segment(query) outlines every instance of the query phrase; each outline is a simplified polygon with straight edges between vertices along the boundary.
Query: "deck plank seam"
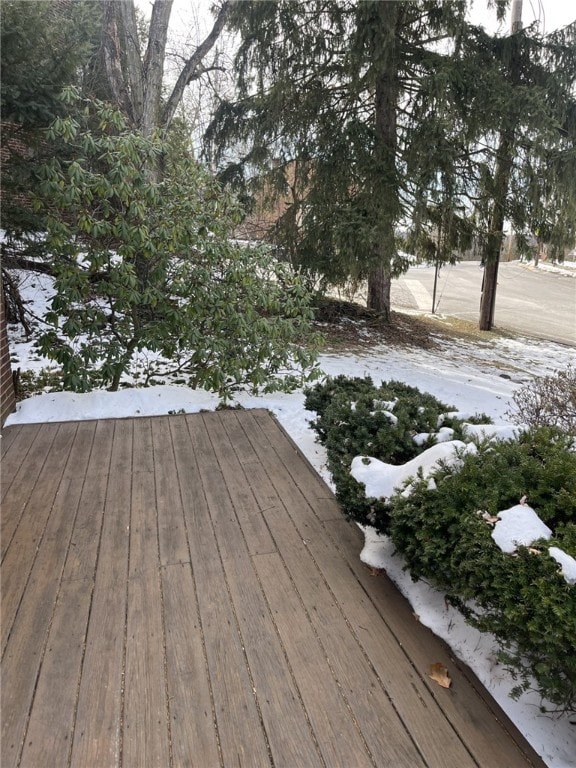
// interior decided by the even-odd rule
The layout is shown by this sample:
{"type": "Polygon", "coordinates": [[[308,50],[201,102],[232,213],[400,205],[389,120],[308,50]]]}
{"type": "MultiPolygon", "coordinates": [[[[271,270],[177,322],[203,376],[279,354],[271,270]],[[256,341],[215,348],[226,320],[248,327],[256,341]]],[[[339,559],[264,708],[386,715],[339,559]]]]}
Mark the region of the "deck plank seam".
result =
{"type": "MultiPolygon", "coordinates": [[[[293,685],[306,720],[311,737],[315,745],[318,756],[324,766],[328,768],[303,698],[301,690],[299,685],[282,636],[274,617],[272,609],[258,571],[254,566],[254,561],[260,557],[272,554],[277,555],[284,562],[275,538],[265,518],[264,523],[276,548],[268,552],[250,553],[245,531],[237,514],[236,516],[237,521],[244,542],[253,573],[268,611],[268,617],[277,638],[293,685]]],[[[255,506],[261,514],[263,513],[254,494],[246,472],[246,466],[260,462],[252,461],[242,464],[235,447],[232,442],[232,449],[237,459],[240,468],[244,475],[246,485],[251,491],[255,506]]],[[[225,476],[225,467],[214,447],[209,430],[208,433],[221,471],[225,476]]],[[[224,420],[221,427],[229,434],[224,420]]],[[[234,499],[230,495],[230,502],[235,509],[234,499]]],[[[233,602],[232,594],[229,599],[233,602]]],[[[272,756],[271,752],[271,760],[273,765],[272,756]]]]}
{"type": "MultiPolygon", "coordinates": [[[[124,670],[125,676],[123,712],[122,764],[124,764],[127,743],[141,758],[140,749],[148,761],[148,750],[156,749],[164,754],[166,745],[168,763],[171,767],[171,729],[166,674],[166,641],[160,565],[159,516],[152,422],[151,418],[145,417],[137,422],[138,430],[134,429],[130,535],[129,546],[127,634],[135,629],[142,629],[139,622],[143,622],[145,630],[142,635],[143,655],[136,655],[127,647],[124,670]],[[157,701],[146,691],[145,697],[136,697],[132,686],[128,691],[127,682],[131,686],[139,679],[140,665],[144,659],[150,666],[144,670],[152,676],[159,670],[153,666],[150,654],[150,644],[155,635],[149,635],[149,620],[156,630],[155,621],[159,622],[160,643],[162,648],[161,670],[161,684],[155,691],[163,690],[162,716],[164,731],[156,733],[146,719],[157,717],[154,711],[157,701]],[[141,492],[141,487],[135,495],[136,479],[143,483],[149,483],[154,489],[148,489],[154,500],[154,509],[147,520],[146,515],[139,516],[139,527],[132,526],[132,512],[141,492]],[[150,595],[150,589],[153,593],[150,606],[154,608],[159,597],[158,611],[148,611],[145,618],[137,611],[150,595]],[[148,461],[141,472],[136,469],[134,459],[135,452],[148,461]],[[140,724],[137,719],[129,720],[136,715],[127,707],[129,702],[131,708],[136,704],[136,714],[143,716],[144,722],[140,724]],[[146,730],[136,742],[133,735],[142,724],[146,730]],[[131,729],[129,740],[126,734],[126,722],[131,729]],[[129,597],[136,593],[140,603],[129,597]],[[148,561],[149,551],[153,557],[153,562],[148,561]]],[[[147,507],[146,498],[142,507],[147,507]]]]}
{"type": "Polygon", "coordinates": [[[0,500],[3,499],[24,464],[33,444],[26,439],[26,435],[21,425],[14,425],[6,435],[4,431],[0,435],[0,462],[2,466],[2,475],[4,475],[4,463],[6,459],[10,458],[13,463],[10,475],[10,483],[6,487],[3,482],[0,488],[0,500]],[[18,445],[24,443],[25,451],[18,450],[18,445]],[[16,449],[16,453],[17,463],[12,457],[16,449]]]}
{"type": "MultiPolygon", "coordinates": [[[[370,656],[357,633],[352,626],[340,602],[333,591],[312,551],[313,547],[307,546],[310,556],[327,589],[339,611],[359,650],[375,676],[381,689],[388,700],[425,765],[427,760],[420,747],[413,736],[412,730],[398,709],[393,697],[389,693],[370,656]]],[[[357,583],[360,583],[340,548],[334,535],[330,533],[323,519],[319,518],[313,505],[303,491],[293,472],[269,440],[258,419],[254,418],[255,423],[263,436],[262,442],[267,444],[267,450],[274,453],[300,494],[301,500],[314,516],[324,535],[335,549],[357,583]]],[[[444,719],[449,723],[450,727],[470,756],[474,763],[478,765],[477,761],[435,697],[434,692],[430,691],[444,719]]],[[[288,506],[284,504],[278,493],[277,484],[269,474],[264,466],[271,483],[276,490],[279,501],[300,537],[304,535],[288,506]]],[[[395,633],[391,632],[394,638],[406,657],[425,690],[430,690],[421,671],[417,669],[412,661],[405,652],[395,633]]],[[[372,599],[362,584],[364,592],[372,603],[372,599]]],[[[378,610],[383,622],[387,625],[384,615],[378,610]]],[[[291,572],[289,578],[293,581],[291,572]]]]}
{"type": "MultiPolygon", "coordinates": [[[[176,456],[176,468],[182,502],[186,539],[190,562],[196,607],[196,617],[200,633],[203,655],[204,669],[210,697],[212,720],[221,768],[225,768],[223,750],[221,738],[214,691],[214,682],[211,675],[205,631],[197,580],[194,572],[195,568],[193,561],[189,527],[184,508],[185,502],[182,491],[182,481],[180,470],[179,456],[176,456]]],[[[196,453],[193,446],[190,423],[185,419],[185,425],[191,457],[194,462],[198,476],[200,477],[200,470],[196,453]]],[[[171,418],[170,422],[172,438],[174,437],[175,419],[171,418]]],[[[203,488],[204,498],[205,493],[203,488]]]]}
{"type": "MultiPolygon", "coordinates": [[[[84,635],[84,639],[80,663],[71,732],[69,742],[69,748],[67,765],[70,765],[72,759],[77,721],[78,704],[79,700],[89,631],[93,605],[94,593],[96,582],[96,577],[100,552],[102,533],[104,526],[104,519],[106,512],[106,505],[109,489],[109,479],[110,475],[109,471],[112,457],[112,451],[111,449],[108,464],[108,470],[105,494],[99,536],[99,541],[97,550],[92,578],[92,585],[88,613],[84,635]]],[[[89,467],[91,460],[97,433],[97,424],[92,435],[92,442],[87,467],[89,467]]],[[[76,524],[80,504],[79,503],[74,520],[70,528],[70,539],[69,546],[72,539],[76,524]]],[[[79,499],[81,503],[85,486],[85,481],[79,499]]],[[[68,557],[67,556],[62,573],[64,574],[68,557]]],[[[89,473],[85,472],[85,479],[89,473]]]]}
{"type": "MultiPolygon", "coordinates": [[[[161,506],[159,496],[159,484],[157,480],[157,474],[162,470],[157,467],[157,444],[154,438],[154,431],[152,428],[152,445],[155,485],[156,507],[158,572],[162,632],[163,638],[163,664],[166,707],[166,725],[168,737],[169,763],[169,768],[172,768],[174,763],[172,729],[171,699],[168,678],[168,661],[166,615],[166,606],[163,581],[161,573],[163,565],[162,561],[160,539],[161,535],[160,524],[160,516],[161,506]]],[[[176,466],[173,440],[170,440],[170,450],[172,463],[176,466]]],[[[178,485],[179,493],[181,498],[180,486],[178,485]]],[[[170,435],[170,428],[168,423],[168,432],[170,435]]],[[[176,477],[178,475],[176,467],[176,477]]]]}
{"type": "MultiPolygon", "coordinates": [[[[278,547],[278,554],[296,595],[306,616],[311,629],[322,652],[350,716],[362,740],[366,753],[373,764],[377,768],[376,759],[369,746],[348,698],[345,693],[340,679],[330,659],[330,655],[322,641],[298,586],[294,580],[292,571],[286,562],[280,547],[278,547]]],[[[267,467],[263,464],[263,468],[271,485],[275,490],[279,505],[283,509],[302,541],[306,544],[305,538],[295,522],[287,507],[283,502],[273,478],[269,474],[267,467]]],[[[338,608],[339,612],[344,616],[347,625],[350,630],[348,619],[344,613],[341,605],[332,591],[323,573],[311,552],[310,547],[306,545],[306,551],[314,564],[321,579],[338,608]]],[[[272,445],[264,434],[264,440],[268,445],[268,450],[275,451],[272,445]]],[[[294,483],[308,506],[308,502],[300,487],[294,483]]],[[[255,450],[257,449],[248,433],[245,434],[255,450]]],[[[358,638],[352,633],[355,640],[358,644],[358,638]]],[[[406,728],[411,740],[412,736],[406,728]]],[[[383,688],[385,695],[390,698],[383,688]]],[[[423,758],[424,766],[426,762],[423,758]]]]}
{"type": "MultiPolygon", "coordinates": [[[[30,701],[21,743],[16,764],[20,766],[25,745],[38,685],[53,624],[55,614],[63,585],[67,582],[64,576],[75,525],[79,510],[85,485],[85,479],[88,473],[85,473],[79,495],[72,523],[69,528],[68,542],[66,548],[66,555],[62,560],[58,582],[58,586],[54,598],[49,622],[46,627],[44,641],[42,645],[42,650],[38,657],[38,664],[32,696],[30,701]]],[[[68,461],[72,453],[72,449],[78,434],[78,427],[76,427],[73,440],[71,440],[70,448],[58,486],[59,488],[68,466],[68,461]]],[[[56,436],[60,430],[61,425],[54,432],[54,437],[46,451],[47,460],[56,436]]],[[[53,501],[47,518],[44,533],[49,523],[50,518],[55,510],[53,501]]],[[[89,465],[94,443],[94,434],[93,432],[87,467],[89,465]]],[[[34,562],[39,555],[40,543],[37,548],[34,562]]],[[[71,738],[68,759],[69,764],[72,743],[71,738]]],[[[78,689],[80,684],[81,676],[81,671],[78,677],[78,689]]]]}
{"type": "MultiPolygon", "coordinates": [[[[39,555],[40,549],[43,543],[59,488],[65,475],[67,465],[74,441],[75,437],[70,441],[70,448],[66,455],[66,461],[62,462],[61,473],[54,491],[54,495],[51,500],[50,507],[48,511],[29,566],[28,574],[22,587],[18,604],[11,619],[10,628],[7,633],[2,648],[1,658],[3,658],[7,647],[9,639],[12,633],[14,624],[24,597],[26,593],[30,579],[39,555]]],[[[6,547],[5,555],[2,560],[2,564],[12,548],[19,529],[31,499],[35,492],[39,480],[42,476],[44,469],[48,463],[51,449],[59,429],[53,431],[52,439],[45,453],[45,458],[42,463],[42,467],[37,476],[28,496],[26,503],[23,507],[19,516],[18,522],[6,547]]],[[[77,434],[77,428],[74,433],[77,434]]]]}
{"type": "MultiPolygon", "coordinates": [[[[228,576],[214,524],[213,514],[204,488],[207,506],[209,513],[210,525],[212,530],[212,534],[220,562],[220,566],[223,576],[229,603],[235,623],[235,628],[241,645],[245,666],[250,682],[252,694],[258,715],[261,729],[264,736],[270,764],[270,766],[274,767],[274,762],[270,739],[263,715],[261,705],[258,696],[253,673],[246,649],[246,644],[242,631],[235,603],[233,599],[228,576]]],[[[217,463],[218,461],[210,434],[209,428],[208,430],[204,417],[202,421],[208,440],[212,446],[217,463]]],[[[226,489],[230,503],[237,519],[236,510],[228,488],[226,489]]],[[[202,471],[200,468],[200,475],[202,478],[202,471]]],[[[244,537],[243,541],[246,546],[244,537]]],[[[220,465],[218,465],[221,473],[220,465]]]]}
{"type": "Polygon", "coordinates": [[[19,442],[24,442],[26,446],[26,452],[17,451],[18,462],[17,467],[12,469],[12,477],[10,482],[7,487],[2,487],[0,494],[2,500],[10,488],[17,478],[27,461],[28,456],[33,449],[36,442],[40,443],[42,439],[40,435],[40,431],[36,428],[34,437],[32,441],[26,441],[26,426],[32,431],[31,425],[16,425],[14,428],[19,430],[18,434],[6,445],[3,438],[1,445],[2,447],[2,459],[3,461],[9,450],[13,455],[14,451],[13,443],[17,446],[19,442]]]}
{"type": "MultiPolygon", "coordinates": [[[[44,458],[35,478],[34,482],[29,493],[26,503],[21,509],[11,535],[10,536],[8,542],[4,542],[4,536],[3,534],[1,545],[4,553],[0,561],[0,565],[3,564],[5,558],[24,517],[28,504],[41,477],[50,456],[50,451],[55,441],[58,430],[50,430],[52,434],[52,438],[47,449],[45,449],[44,458]]],[[[3,501],[17,481],[18,477],[21,471],[28,479],[29,474],[26,470],[25,462],[23,461],[18,470],[14,475],[13,479],[6,490],[6,493],[1,496],[3,501]]],[[[36,441],[41,445],[40,431],[39,431],[34,442],[27,453],[27,456],[32,450],[32,446],[36,441]]]]}

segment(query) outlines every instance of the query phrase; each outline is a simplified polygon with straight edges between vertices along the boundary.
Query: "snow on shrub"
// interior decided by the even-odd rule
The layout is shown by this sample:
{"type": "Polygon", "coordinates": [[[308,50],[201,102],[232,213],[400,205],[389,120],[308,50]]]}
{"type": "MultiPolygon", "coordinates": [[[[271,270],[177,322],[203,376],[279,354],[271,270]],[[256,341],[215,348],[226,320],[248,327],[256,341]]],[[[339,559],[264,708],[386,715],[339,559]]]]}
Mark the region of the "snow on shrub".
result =
{"type": "Polygon", "coordinates": [[[556,428],[494,428],[486,426],[487,417],[454,412],[433,397],[398,382],[386,382],[377,387],[371,380],[340,377],[316,385],[307,392],[306,407],[319,415],[312,425],[326,449],[337,496],[346,514],[366,528],[371,548],[380,546],[373,536],[387,533],[404,558],[414,581],[422,578],[446,592],[447,597],[477,629],[493,633],[500,645],[500,658],[518,682],[513,696],[536,685],[542,696],[563,712],[576,710],[576,454],[573,450],[573,438],[556,428]],[[393,424],[385,411],[393,412],[397,420],[393,424]],[[531,515],[531,526],[526,530],[526,515],[531,515]],[[507,534],[501,535],[512,518],[507,534]]]}
{"type": "Polygon", "coordinates": [[[536,683],[542,696],[564,711],[576,710],[576,588],[558,566],[562,555],[570,576],[570,562],[576,554],[576,454],[570,450],[569,440],[548,429],[523,433],[517,441],[483,442],[476,453],[463,454],[460,466],[445,464],[431,472],[435,488],[423,476],[412,482],[409,495],[397,492],[391,500],[390,533],[397,550],[403,554],[413,579],[424,578],[447,593],[447,598],[480,630],[492,632],[499,642],[501,660],[517,679],[516,696],[536,683]]]}
{"type": "Polygon", "coordinates": [[[443,403],[433,396],[401,382],[391,380],[376,386],[370,377],[359,378],[339,377],[330,378],[307,389],[305,407],[317,413],[317,417],[311,424],[322,444],[326,446],[329,468],[336,486],[336,495],[347,515],[363,524],[374,524],[381,531],[386,530],[388,523],[388,503],[382,494],[366,496],[364,485],[350,473],[352,460],[359,455],[372,457],[377,460],[397,465],[409,461],[437,443],[446,439],[449,429],[451,441],[462,436],[462,422],[448,415],[455,407],[443,403]]]}

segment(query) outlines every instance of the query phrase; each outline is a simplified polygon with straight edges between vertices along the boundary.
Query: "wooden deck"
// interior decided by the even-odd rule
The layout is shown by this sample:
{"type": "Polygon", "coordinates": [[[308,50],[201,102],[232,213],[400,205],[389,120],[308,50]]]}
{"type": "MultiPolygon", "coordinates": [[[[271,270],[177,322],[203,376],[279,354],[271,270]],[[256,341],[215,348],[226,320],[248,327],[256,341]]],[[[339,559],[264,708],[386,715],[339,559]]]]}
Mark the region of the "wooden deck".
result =
{"type": "Polygon", "coordinates": [[[271,415],[262,410],[7,427],[3,436],[2,491],[2,687],[1,768],[113,768],[224,767],[369,768],[511,768],[544,765],[469,672],[455,663],[445,645],[417,622],[408,605],[385,576],[373,577],[357,558],[362,544],[358,530],[343,519],[335,500],[271,415]],[[454,682],[448,691],[427,677],[431,663],[445,662],[454,682]]]}

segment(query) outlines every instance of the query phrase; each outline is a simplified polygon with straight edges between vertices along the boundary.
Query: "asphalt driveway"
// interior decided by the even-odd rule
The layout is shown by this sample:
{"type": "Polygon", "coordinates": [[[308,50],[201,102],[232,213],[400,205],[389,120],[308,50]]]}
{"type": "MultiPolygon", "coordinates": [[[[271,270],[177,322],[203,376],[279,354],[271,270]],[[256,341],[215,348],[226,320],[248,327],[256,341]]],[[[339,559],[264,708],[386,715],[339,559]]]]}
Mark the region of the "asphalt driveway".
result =
{"type": "MultiPolygon", "coordinates": [[[[562,271],[548,271],[517,262],[500,263],[495,313],[495,327],[570,345],[576,346],[576,269],[571,275],[562,271]]],[[[445,266],[440,270],[437,284],[435,308],[437,313],[454,316],[474,322],[478,322],[483,273],[483,269],[478,262],[465,262],[452,266],[445,266]]],[[[419,266],[412,268],[398,280],[394,281],[392,289],[392,306],[398,308],[404,307],[431,312],[434,287],[434,267],[419,266]]]]}

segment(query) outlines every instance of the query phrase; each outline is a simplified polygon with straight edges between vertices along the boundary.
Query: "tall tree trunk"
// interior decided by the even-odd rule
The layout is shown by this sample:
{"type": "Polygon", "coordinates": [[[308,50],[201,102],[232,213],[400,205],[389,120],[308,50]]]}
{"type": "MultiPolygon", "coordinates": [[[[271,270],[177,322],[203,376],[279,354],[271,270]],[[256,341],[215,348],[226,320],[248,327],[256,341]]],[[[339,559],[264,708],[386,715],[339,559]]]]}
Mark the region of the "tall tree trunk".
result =
{"type": "Polygon", "coordinates": [[[367,307],[380,313],[386,322],[390,321],[391,311],[390,299],[391,287],[391,281],[390,270],[383,265],[376,266],[371,269],[368,280],[368,292],[367,307]]]}
{"type": "Polygon", "coordinates": [[[223,30],[231,8],[235,0],[224,0],[212,29],[185,62],[175,85],[162,110],[162,92],[166,44],[173,0],[153,0],[146,53],[142,58],[138,38],[135,5],[134,0],[105,0],[105,10],[102,38],[105,69],[111,93],[118,106],[137,128],[147,135],[158,128],[167,128],[172,120],[188,84],[197,79],[208,69],[204,65],[204,59],[213,47],[223,30]]]}
{"type": "Polygon", "coordinates": [[[375,90],[375,168],[379,177],[375,183],[377,199],[376,210],[378,219],[375,223],[377,241],[374,246],[374,264],[368,275],[368,307],[382,313],[386,320],[390,319],[391,303],[390,298],[392,265],[396,251],[394,230],[399,208],[398,201],[396,162],[397,140],[397,111],[400,88],[398,73],[399,66],[397,37],[400,18],[400,2],[395,2],[377,2],[381,34],[380,49],[374,52],[377,75],[375,90]]]}
{"type": "Polygon", "coordinates": [[[106,0],[105,9],[103,19],[101,53],[111,96],[119,108],[130,120],[134,121],[132,103],[122,68],[121,59],[122,44],[118,27],[117,6],[112,0],[106,0]]]}
{"type": "Polygon", "coordinates": [[[514,130],[510,128],[501,133],[498,149],[494,179],[494,192],[488,238],[483,254],[484,272],[480,307],[479,330],[492,330],[494,323],[495,305],[500,255],[503,238],[506,205],[513,162],[512,151],[514,140],[514,130]]]}
{"type": "Polygon", "coordinates": [[[169,21],[171,13],[173,0],[156,0],[153,6],[150,24],[148,43],[143,65],[144,79],[144,98],[140,127],[144,135],[150,135],[156,128],[160,127],[162,91],[165,55],[169,21]]]}
{"type": "MultiPolygon", "coordinates": [[[[479,329],[489,331],[494,327],[495,305],[500,255],[503,239],[505,213],[513,162],[513,150],[515,134],[513,119],[500,132],[494,179],[494,191],[487,243],[483,254],[484,270],[480,308],[479,329]]],[[[513,0],[511,18],[511,30],[512,36],[522,29],[522,0],[513,0]]],[[[517,58],[513,53],[509,66],[509,76],[512,85],[519,85],[519,76],[517,58]]]]}
{"type": "Polygon", "coordinates": [[[113,7],[119,15],[122,31],[122,46],[125,59],[125,75],[124,79],[128,86],[130,95],[132,119],[137,126],[141,127],[145,96],[145,74],[141,58],[135,8],[134,3],[121,0],[121,2],[114,2],[113,7]]]}

